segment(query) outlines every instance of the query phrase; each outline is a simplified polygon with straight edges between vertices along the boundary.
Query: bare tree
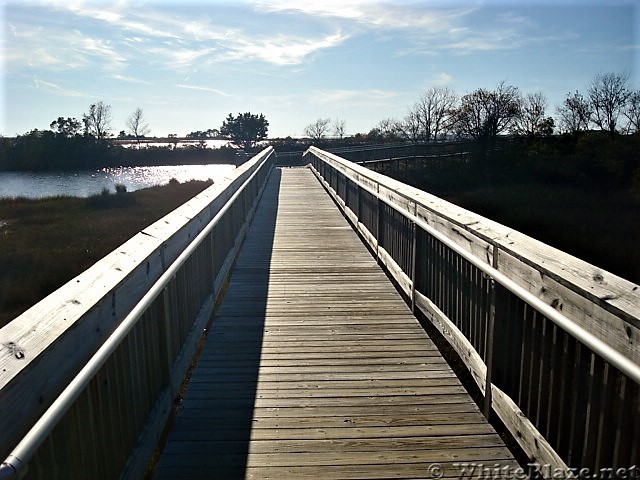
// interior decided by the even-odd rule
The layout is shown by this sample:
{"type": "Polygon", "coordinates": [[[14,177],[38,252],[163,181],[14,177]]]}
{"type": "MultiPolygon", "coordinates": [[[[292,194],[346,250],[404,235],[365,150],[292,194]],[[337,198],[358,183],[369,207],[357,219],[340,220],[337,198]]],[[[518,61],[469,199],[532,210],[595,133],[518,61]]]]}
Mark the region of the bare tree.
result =
{"type": "Polygon", "coordinates": [[[577,133],[588,129],[592,113],[590,102],[579,91],[572,94],[568,94],[561,106],[557,108],[557,114],[559,118],[561,131],[572,133],[577,133]]]}
{"type": "Polygon", "coordinates": [[[635,91],[629,96],[625,110],[623,112],[628,121],[627,124],[627,133],[634,133],[640,131],[640,91],[635,91]]]}
{"type": "Polygon", "coordinates": [[[377,141],[394,141],[398,140],[400,135],[400,131],[398,126],[400,123],[399,121],[391,118],[387,118],[380,121],[368,134],[371,139],[377,141]]]}
{"type": "Polygon", "coordinates": [[[425,141],[436,141],[441,134],[445,133],[450,123],[450,119],[457,101],[457,95],[450,89],[446,87],[433,87],[426,90],[421,96],[419,100],[414,106],[414,111],[421,129],[421,135],[425,141]]]}
{"type": "Polygon", "coordinates": [[[320,118],[313,123],[308,125],[304,130],[305,136],[309,137],[315,140],[320,140],[324,138],[328,131],[331,121],[329,118],[325,119],[320,118]]]}
{"type": "Polygon", "coordinates": [[[415,109],[411,109],[402,121],[394,123],[396,132],[400,137],[415,143],[423,140],[421,124],[418,113],[415,109]]]}
{"type": "Polygon", "coordinates": [[[542,92],[536,92],[525,95],[521,100],[520,111],[514,122],[514,132],[529,136],[551,135],[553,133],[554,121],[552,117],[545,117],[545,113],[547,105],[547,100],[542,92]]]}
{"type": "Polygon", "coordinates": [[[391,118],[387,118],[380,121],[377,127],[376,127],[379,131],[381,136],[385,139],[392,140],[397,138],[399,134],[399,121],[391,118]]]}
{"type": "Polygon", "coordinates": [[[519,93],[517,87],[506,85],[502,81],[494,91],[479,89],[462,97],[460,105],[455,115],[457,133],[462,136],[467,136],[484,143],[494,144],[496,136],[509,130],[520,111],[519,93]]]}
{"type": "Polygon", "coordinates": [[[625,108],[628,99],[631,93],[627,87],[629,75],[610,73],[596,75],[596,76],[589,86],[588,93],[593,111],[592,121],[601,129],[608,132],[612,135],[615,134],[619,116],[625,108]]]}
{"type": "Polygon", "coordinates": [[[144,114],[142,108],[138,108],[126,119],[126,124],[130,131],[135,137],[139,145],[140,142],[140,138],[148,134],[150,130],[148,123],[144,120],[144,114]]]}
{"type": "Polygon", "coordinates": [[[95,104],[90,105],[88,114],[83,114],[83,121],[85,129],[85,134],[93,136],[101,140],[108,136],[111,128],[111,106],[100,101],[95,104]]]}
{"type": "Polygon", "coordinates": [[[345,120],[339,119],[335,119],[333,123],[333,131],[335,135],[341,139],[344,137],[346,129],[346,124],[345,120]]]}

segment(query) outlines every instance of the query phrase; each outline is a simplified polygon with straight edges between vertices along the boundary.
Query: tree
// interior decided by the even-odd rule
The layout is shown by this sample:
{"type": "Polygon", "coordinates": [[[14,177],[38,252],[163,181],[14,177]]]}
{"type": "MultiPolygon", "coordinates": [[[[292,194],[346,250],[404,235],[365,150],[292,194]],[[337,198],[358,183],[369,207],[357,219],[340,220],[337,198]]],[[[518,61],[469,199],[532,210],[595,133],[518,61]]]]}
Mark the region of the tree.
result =
{"type": "Polygon", "coordinates": [[[368,134],[370,138],[376,141],[395,141],[399,140],[399,129],[398,127],[399,123],[396,119],[388,118],[380,121],[377,126],[372,129],[368,134]]]}
{"type": "Polygon", "coordinates": [[[269,122],[265,118],[263,114],[257,115],[246,112],[235,117],[230,113],[227,118],[223,123],[220,129],[220,134],[225,137],[230,139],[233,143],[244,148],[250,148],[255,143],[266,138],[268,129],[269,122]]]}
{"type": "Polygon", "coordinates": [[[69,117],[65,119],[64,117],[59,117],[55,121],[51,122],[50,127],[56,134],[66,137],[72,137],[79,134],[81,127],[80,121],[74,118],[69,117]]]}
{"type": "Polygon", "coordinates": [[[580,92],[576,91],[572,94],[568,94],[561,106],[557,108],[557,114],[560,120],[560,126],[563,131],[575,134],[576,133],[587,130],[591,119],[592,111],[590,103],[580,92]]]}
{"type": "Polygon", "coordinates": [[[457,95],[450,89],[446,87],[433,87],[426,90],[421,96],[419,100],[414,106],[414,113],[421,129],[421,135],[425,141],[436,141],[442,134],[446,134],[450,123],[450,119],[457,101],[457,95]]]}
{"type": "Polygon", "coordinates": [[[142,109],[138,107],[126,120],[126,124],[128,128],[131,133],[135,138],[138,144],[140,143],[140,138],[146,136],[150,131],[149,125],[144,118],[144,114],[142,109]]]}
{"type": "Polygon", "coordinates": [[[341,140],[344,136],[346,128],[346,124],[345,120],[339,119],[335,119],[333,123],[333,129],[335,136],[339,137],[341,140]]]}
{"type": "Polygon", "coordinates": [[[90,105],[88,114],[83,114],[83,121],[85,129],[85,134],[92,136],[100,140],[105,139],[109,134],[111,127],[111,106],[99,101],[98,103],[90,105]]]}
{"type": "Polygon", "coordinates": [[[528,94],[521,99],[520,111],[514,122],[514,132],[528,136],[535,136],[550,135],[553,133],[554,121],[552,117],[545,117],[545,112],[547,104],[546,98],[542,92],[537,92],[528,94]]]}
{"type": "Polygon", "coordinates": [[[497,136],[509,130],[520,111],[520,97],[517,87],[509,86],[501,82],[494,91],[479,89],[462,97],[460,106],[455,113],[455,127],[458,134],[462,136],[468,136],[478,141],[482,144],[492,147],[497,136]]]}
{"type": "Polygon", "coordinates": [[[628,75],[617,74],[613,73],[597,74],[589,86],[588,93],[593,111],[592,121],[602,130],[607,131],[613,136],[616,132],[616,128],[618,119],[625,107],[628,99],[631,94],[627,86],[628,82],[628,75]]]}
{"type": "Polygon", "coordinates": [[[628,133],[640,132],[640,91],[636,91],[631,93],[627,102],[627,106],[623,112],[628,121],[627,128],[628,133]]]}
{"type": "Polygon", "coordinates": [[[314,140],[320,140],[324,138],[328,131],[331,121],[329,118],[323,119],[320,118],[313,123],[306,126],[304,130],[304,135],[314,140]]]}
{"type": "Polygon", "coordinates": [[[221,134],[220,133],[218,129],[209,129],[205,131],[195,131],[190,133],[186,135],[186,138],[199,139],[215,138],[219,136],[221,134]]]}
{"type": "Polygon", "coordinates": [[[414,143],[421,141],[423,138],[421,132],[421,123],[418,114],[415,110],[410,110],[403,120],[395,124],[396,131],[399,136],[414,143]]]}

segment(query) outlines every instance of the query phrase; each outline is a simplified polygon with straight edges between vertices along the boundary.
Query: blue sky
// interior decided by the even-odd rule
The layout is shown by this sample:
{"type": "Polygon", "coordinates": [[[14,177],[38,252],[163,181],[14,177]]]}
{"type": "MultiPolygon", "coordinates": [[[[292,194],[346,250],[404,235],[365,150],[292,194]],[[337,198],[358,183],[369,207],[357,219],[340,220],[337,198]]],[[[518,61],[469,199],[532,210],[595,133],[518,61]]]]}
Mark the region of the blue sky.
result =
{"type": "Polygon", "coordinates": [[[61,1],[0,1],[2,40],[0,134],[11,136],[36,128],[45,129],[59,116],[81,118],[91,104],[101,100],[112,106],[112,132],[126,129],[125,119],[140,106],[154,136],[218,128],[228,113],[263,113],[270,122],[269,136],[301,136],[305,127],[319,118],[343,119],[348,133],[367,132],[385,118],[403,118],[427,87],[448,86],[461,96],[481,87],[492,88],[502,81],[516,86],[524,93],[541,91],[548,97],[550,115],[569,91],[584,90],[597,73],[614,72],[630,75],[631,88],[640,89],[640,3],[635,0],[433,1],[304,1],[282,0],[180,2],[176,0],[91,2],[61,1]]]}

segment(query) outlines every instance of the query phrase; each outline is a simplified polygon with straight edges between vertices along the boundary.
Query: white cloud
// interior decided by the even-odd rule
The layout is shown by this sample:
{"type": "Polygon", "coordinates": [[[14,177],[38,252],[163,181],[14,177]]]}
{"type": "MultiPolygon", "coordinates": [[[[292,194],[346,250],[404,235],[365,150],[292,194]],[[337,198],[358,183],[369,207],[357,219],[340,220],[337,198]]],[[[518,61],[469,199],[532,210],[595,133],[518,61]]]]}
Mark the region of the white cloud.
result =
{"type": "Polygon", "coordinates": [[[177,87],[185,89],[189,89],[193,90],[202,91],[213,93],[225,97],[231,97],[231,94],[224,92],[224,91],[208,87],[199,86],[183,84],[178,84],[177,87]]]}
{"type": "Polygon", "coordinates": [[[64,88],[54,83],[46,81],[37,78],[33,80],[35,88],[49,92],[59,96],[74,97],[91,97],[88,94],[74,90],[64,88]]]}
{"type": "MultiPolygon", "coordinates": [[[[73,49],[82,58],[88,56],[100,56],[105,62],[104,67],[112,70],[125,67],[129,62],[129,57],[135,57],[154,64],[166,64],[171,68],[188,68],[201,61],[213,62],[255,60],[280,66],[300,64],[315,52],[337,46],[349,37],[339,31],[323,35],[316,33],[309,34],[265,33],[265,29],[247,28],[239,17],[240,26],[226,25],[217,25],[205,16],[196,20],[168,13],[159,5],[151,4],[143,8],[121,2],[114,5],[103,5],[55,2],[47,5],[57,12],[69,14],[79,19],[79,28],[88,29],[87,19],[104,24],[104,29],[93,29],[82,38],[70,39],[66,34],[58,35],[52,30],[41,32],[39,38],[55,38],[56,46],[50,45],[47,50],[73,49]]],[[[63,55],[60,64],[70,60],[68,55],[63,55]]],[[[48,64],[55,63],[50,58],[48,64]]]]}
{"type": "Polygon", "coordinates": [[[430,83],[431,85],[440,86],[445,86],[451,83],[452,79],[453,79],[452,76],[444,72],[440,72],[431,78],[430,83]]]}
{"type": "Polygon", "coordinates": [[[258,60],[277,65],[293,65],[302,63],[308,56],[318,51],[334,47],[345,41],[348,37],[339,32],[316,39],[309,39],[284,35],[255,39],[249,37],[236,39],[228,44],[226,52],[219,56],[219,60],[258,60]]]}
{"type": "Polygon", "coordinates": [[[82,54],[101,57],[100,63],[109,69],[120,69],[125,67],[127,63],[127,59],[121,54],[111,41],[84,36],[78,31],[77,51],[82,54]]]}
{"type": "Polygon", "coordinates": [[[313,17],[327,17],[352,21],[362,25],[387,29],[424,29],[444,31],[458,18],[465,16],[475,10],[475,7],[453,8],[446,9],[406,2],[373,2],[369,0],[326,0],[315,2],[301,2],[294,0],[262,0],[257,2],[257,8],[267,12],[280,12],[297,13],[313,17]]]}
{"type": "Polygon", "coordinates": [[[128,76],[117,74],[111,75],[111,77],[115,80],[131,83],[145,85],[153,85],[153,83],[151,82],[136,78],[128,76]]]}
{"type": "Polygon", "coordinates": [[[167,67],[172,69],[179,68],[188,68],[193,67],[196,63],[205,61],[208,56],[215,51],[211,48],[204,48],[198,49],[192,48],[180,47],[175,44],[170,44],[166,46],[148,47],[145,51],[144,56],[148,56],[148,62],[158,64],[166,64],[167,67]]]}

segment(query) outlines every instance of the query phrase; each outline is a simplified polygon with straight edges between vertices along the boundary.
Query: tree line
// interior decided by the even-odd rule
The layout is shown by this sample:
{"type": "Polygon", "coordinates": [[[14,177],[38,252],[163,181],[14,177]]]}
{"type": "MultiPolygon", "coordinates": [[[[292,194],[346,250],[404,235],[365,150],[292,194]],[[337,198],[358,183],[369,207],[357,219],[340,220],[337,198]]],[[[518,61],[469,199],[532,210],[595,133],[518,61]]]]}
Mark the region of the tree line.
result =
{"type": "Polygon", "coordinates": [[[120,131],[117,139],[135,139],[138,148],[126,148],[113,142],[111,106],[99,101],[90,105],[87,112],[83,114],[81,119],[61,116],[51,122],[49,131],[35,129],[14,138],[0,137],[0,170],[30,170],[76,170],[115,166],[158,165],[181,163],[234,163],[236,147],[249,148],[266,137],[269,123],[262,114],[257,115],[246,112],[235,116],[230,113],[219,128],[190,133],[187,137],[192,139],[221,138],[229,140],[235,146],[207,149],[204,142],[184,148],[177,148],[177,138],[173,146],[141,148],[141,143],[151,131],[142,108],[137,108],[126,119],[127,130],[120,131]]]}
{"type": "MultiPolygon", "coordinates": [[[[498,135],[509,134],[531,137],[541,137],[559,133],[578,133],[593,129],[605,131],[612,135],[617,133],[632,134],[640,130],[640,92],[629,88],[629,75],[614,73],[597,74],[589,84],[585,93],[577,91],[567,94],[562,104],[557,107],[555,118],[548,114],[548,101],[543,92],[522,94],[517,87],[501,82],[493,89],[480,88],[460,97],[449,87],[432,87],[425,91],[403,119],[383,119],[365,136],[371,141],[390,141],[433,142],[445,139],[458,138],[470,139],[491,146],[498,135]]],[[[334,136],[342,139],[345,129],[344,121],[338,119],[332,124],[331,120],[321,118],[310,124],[303,130],[306,136],[315,140],[323,140],[333,130],[334,136]]]]}
{"type": "MultiPolygon", "coordinates": [[[[542,92],[522,94],[517,87],[501,82],[493,89],[479,88],[461,97],[448,87],[433,87],[425,90],[403,119],[388,118],[381,121],[367,133],[346,137],[346,122],[341,119],[320,118],[303,129],[305,137],[321,145],[326,144],[328,133],[333,133],[332,143],[395,142],[432,143],[447,139],[473,140],[478,146],[477,158],[487,157],[495,150],[497,138],[507,134],[529,139],[549,138],[556,133],[566,133],[576,136],[584,131],[597,130],[608,133],[612,138],[619,134],[632,134],[640,129],[640,92],[630,89],[628,74],[604,73],[595,76],[583,92],[577,90],[566,95],[561,105],[556,107],[555,117],[548,113],[548,101],[542,92]]],[[[122,149],[113,144],[111,106],[100,101],[90,105],[80,120],[72,117],[59,117],[50,124],[50,130],[35,130],[13,138],[0,138],[0,170],[74,169],[116,165],[154,164],[154,158],[163,157],[162,162],[170,162],[167,156],[174,155],[174,163],[190,156],[199,163],[211,160],[210,155],[174,148],[175,154],[147,149],[122,149]]],[[[204,140],[210,138],[227,139],[236,147],[250,149],[258,142],[267,138],[269,123],[263,114],[244,112],[235,116],[230,113],[220,127],[190,132],[186,138],[202,140],[198,146],[204,151],[204,140]]],[[[116,138],[136,140],[139,146],[151,130],[141,107],[126,118],[126,128],[116,138]]],[[[288,143],[297,147],[299,142],[286,138],[283,143],[286,149],[288,143]]],[[[227,159],[233,152],[225,150],[223,157],[227,159]]]]}

